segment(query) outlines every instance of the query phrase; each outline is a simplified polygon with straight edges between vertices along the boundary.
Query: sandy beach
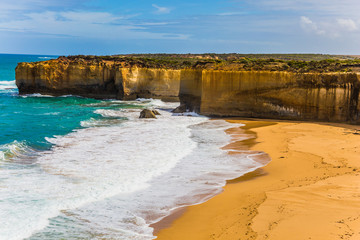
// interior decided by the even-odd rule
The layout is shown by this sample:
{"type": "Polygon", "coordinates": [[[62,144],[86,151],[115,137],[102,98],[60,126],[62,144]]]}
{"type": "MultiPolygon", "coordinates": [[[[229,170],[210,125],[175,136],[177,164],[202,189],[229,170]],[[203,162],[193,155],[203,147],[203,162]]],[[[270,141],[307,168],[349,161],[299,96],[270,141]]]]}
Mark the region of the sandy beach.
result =
{"type": "MultiPolygon", "coordinates": [[[[247,125],[240,129],[234,128],[227,131],[234,138],[232,143],[225,147],[234,154],[245,150],[260,151],[266,152],[271,160],[265,167],[228,182],[223,192],[206,202],[195,206],[188,207],[175,217],[168,219],[168,223],[158,224],[163,227],[157,234],[158,239],[162,240],[189,239],[199,240],[206,239],[250,239],[295,240],[314,239],[318,240],[345,239],[360,239],[360,126],[355,126],[297,122],[280,122],[260,120],[228,120],[232,122],[240,122],[247,125]],[[237,137],[246,133],[253,138],[243,141],[237,141],[237,137]]],[[[259,161],[267,162],[268,158],[263,156],[259,161]]]]}

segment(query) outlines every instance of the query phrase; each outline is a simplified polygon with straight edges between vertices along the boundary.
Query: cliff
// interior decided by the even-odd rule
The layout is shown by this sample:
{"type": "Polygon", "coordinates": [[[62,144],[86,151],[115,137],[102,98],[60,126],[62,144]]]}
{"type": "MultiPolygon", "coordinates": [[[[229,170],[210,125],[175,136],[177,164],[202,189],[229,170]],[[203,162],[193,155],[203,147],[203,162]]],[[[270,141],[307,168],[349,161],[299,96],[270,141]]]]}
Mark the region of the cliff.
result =
{"type": "Polygon", "coordinates": [[[204,70],[199,78],[195,81],[181,81],[180,96],[181,103],[185,105],[187,109],[194,110],[208,116],[233,116],[267,118],[301,120],[311,120],[335,122],[344,122],[360,124],[360,108],[359,103],[360,75],[357,73],[301,73],[281,72],[259,71],[224,71],[204,70]]]}
{"type": "Polygon", "coordinates": [[[58,59],[41,62],[27,63],[19,63],[16,69],[16,82],[20,94],[38,93],[54,95],[78,95],[86,97],[97,98],[121,99],[128,100],[139,98],[160,98],[164,100],[178,100],[178,96],[180,83],[180,70],[172,69],[153,69],[143,68],[136,66],[125,66],[124,64],[113,61],[102,61],[98,62],[88,61],[73,61],[66,58],[60,58],[58,59]]]}
{"type": "Polygon", "coordinates": [[[165,100],[179,100],[186,109],[210,116],[232,116],[321,121],[360,123],[359,91],[360,87],[359,74],[356,70],[358,63],[352,65],[331,61],[310,62],[296,61],[282,62],[257,60],[246,65],[243,60],[236,64],[232,60],[227,62],[202,60],[191,63],[187,61],[164,61],[119,57],[98,58],[94,57],[71,57],[67,58],[61,57],[59,59],[42,62],[30,63],[19,63],[16,69],[16,82],[20,94],[37,93],[57,95],[65,95],[70,94],[96,98],[107,98],[128,100],[139,98],[159,98],[165,100]],[[289,70],[278,70],[285,68],[289,70]]]}

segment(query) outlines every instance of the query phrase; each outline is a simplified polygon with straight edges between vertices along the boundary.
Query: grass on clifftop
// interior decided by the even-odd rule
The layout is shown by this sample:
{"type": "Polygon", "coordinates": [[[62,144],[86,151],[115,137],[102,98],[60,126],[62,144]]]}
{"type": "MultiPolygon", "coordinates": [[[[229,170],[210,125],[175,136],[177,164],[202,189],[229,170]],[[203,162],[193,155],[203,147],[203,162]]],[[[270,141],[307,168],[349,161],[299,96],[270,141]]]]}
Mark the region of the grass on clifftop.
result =
{"type": "Polygon", "coordinates": [[[156,68],[179,69],[187,68],[196,69],[231,70],[259,70],[278,71],[301,72],[360,72],[360,58],[355,56],[337,55],[307,54],[133,54],[129,55],[95,56],[76,55],[64,58],[73,61],[99,62],[109,61],[118,63],[127,66],[135,66],[147,68],[156,68]]]}

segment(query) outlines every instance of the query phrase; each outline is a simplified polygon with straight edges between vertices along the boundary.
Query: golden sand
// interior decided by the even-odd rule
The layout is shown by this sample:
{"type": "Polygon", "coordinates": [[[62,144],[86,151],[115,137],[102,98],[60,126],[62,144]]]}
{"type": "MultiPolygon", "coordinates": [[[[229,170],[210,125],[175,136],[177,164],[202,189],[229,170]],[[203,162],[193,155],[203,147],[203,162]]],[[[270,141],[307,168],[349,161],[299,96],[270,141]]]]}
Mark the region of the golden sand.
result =
{"type": "MultiPolygon", "coordinates": [[[[253,150],[266,152],[271,158],[271,162],[266,166],[229,182],[224,188],[224,192],[204,203],[194,206],[188,207],[181,216],[173,221],[170,227],[161,230],[157,235],[159,240],[172,240],[179,239],[183,240],[234,239],[302,240],[306,239],[321,240],[344,239],[356,240],[360,239],[360,130],[352,126],[336,126],[308,123],[237,120],[247,125],[240,130],[257,137],[244,141],[235,141],[224,148],[242,150],[246,145],[253,150]]],[[[232,129],[229,133],[236,137],[238,129],[232,129]]]]}

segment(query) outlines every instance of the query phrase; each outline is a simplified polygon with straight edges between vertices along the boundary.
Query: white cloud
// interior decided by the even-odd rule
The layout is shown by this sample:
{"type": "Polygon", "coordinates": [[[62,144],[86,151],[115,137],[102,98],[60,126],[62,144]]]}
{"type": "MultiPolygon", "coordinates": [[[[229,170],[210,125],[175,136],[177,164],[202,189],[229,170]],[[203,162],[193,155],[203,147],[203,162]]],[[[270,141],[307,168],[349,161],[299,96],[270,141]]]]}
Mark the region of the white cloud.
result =
{"type": "Polygon", "coordinates": [[[309,17],[302,16],[300,19],[300,23],[302,28],[306,31],[311,32],[313,32],[319,35],[323,35],[327,32],[325,30],[319,29],[318,25],[308,18],[309,17]]]}
{"type": "Polygon", "coordinates": [[[269,10],[289,10],[297,12],[307,12],[308,15],[312,12],[323,15],[323,14],[336,16],[340,15],[357,16],[360,10],[360,5],[358,0],[255,0],[257,1],[249,0],[236,0],[239,2],[247,1],[251,5],[256,5],[257,7],[269,10]]]}
{"type": "Polygon", "coordinates": [[[46,12],[26,14],[26,18],[24,19],[0,22],[0,30],[19,32],[25,32],[49,35],[102,39],[188,39],[190,35],[182,34],[154,33],[148,30],[145,25],[141,26],[141,25],[132,24],[128,21],[125,21],[126,17],[118,16],[105,12],[75,12],[71,11],[67,12],[62,12],[46,11],[46,12]]]}
{"type": "Polygon", "coordinates": [[[152,4],[153,7],[156,8],[156,12],[154,13],[159,14],[166,14],[170,13],[172,9],[167,7],[162,7],[155,4],[152,4]]]}
{"type": "Polygon", "coordinates": [[[179,22],[142,22],[134,25],[143,26],[163,26],[172,24],[176,24],[179,22]]]}
{"type": "Polygon", "coordinates": [[[300,19],[300,24],[303,29],[308,32],[314,33],[318,35],[320,35],[327,36],[333,38],[337,38],[345,35],[346,33],[357,32],[359,29],[355,21],[351,19],[328,19],[327,17],[326,21],[315,22],[309,18],[304,16],[303,15],[300,19]]]}
{"type": "Polygon", "coordinates": [[[217,14],[219,16],[227,16],[242,15],[247,14],[247,12],[225,12],[217,14]]]}
{"type": "Polygon", "coordinates": [[[337,19],[337,23],[339,26],[340,27],[344,29],[345,30],[350,31],[354,31],[358,30],[358,27],[354,20],[350,19],[337,19]]]}
{"type": "Polygon", "coordinates": [[[124,18],[122,17],[117,17],[109,13],[105,12],[75,12],[71,11],[69,12],[60,12],[59,15],[67,20],[72,21],[82,22],[97,23],[110,23],[124,18]]]}
{"type": "Polygon", "coordinates": [[[52,0],[1,0],[1,4],[0,11],[3,12],[15,11],[36,10],[40,11],[45,9],[52,8],[70,7],[73,9],[77,7],[82,5],[82,3],[86,1],[84,0],[75,0],[77,1],[69,0],[56,1],[52,0]]]}

